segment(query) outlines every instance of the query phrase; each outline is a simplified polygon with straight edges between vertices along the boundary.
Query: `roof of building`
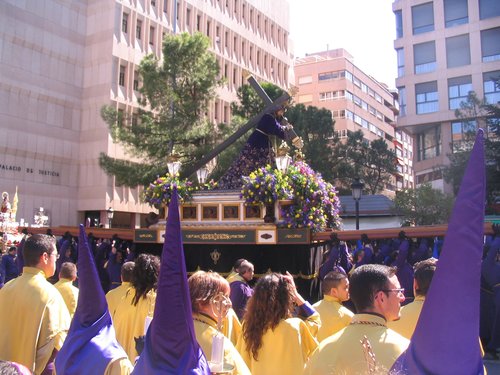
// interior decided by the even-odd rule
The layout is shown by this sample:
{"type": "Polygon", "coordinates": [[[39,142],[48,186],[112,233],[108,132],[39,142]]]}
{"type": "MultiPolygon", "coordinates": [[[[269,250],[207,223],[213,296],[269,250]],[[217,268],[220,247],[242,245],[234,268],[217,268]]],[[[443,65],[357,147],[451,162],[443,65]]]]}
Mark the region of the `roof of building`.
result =
{"type": "MultiPolygon", "coordinates": [[[[362,216],[396,216],[393,211],[394,204],[391,199],[384,195],[363,195],[359,201],[359,214],[362,216]]],[[[355,202],[352,196],[345,195],[347,196],[339,196],[342,208],[340,214],[343,217],[355,216],[355,202]]]]}

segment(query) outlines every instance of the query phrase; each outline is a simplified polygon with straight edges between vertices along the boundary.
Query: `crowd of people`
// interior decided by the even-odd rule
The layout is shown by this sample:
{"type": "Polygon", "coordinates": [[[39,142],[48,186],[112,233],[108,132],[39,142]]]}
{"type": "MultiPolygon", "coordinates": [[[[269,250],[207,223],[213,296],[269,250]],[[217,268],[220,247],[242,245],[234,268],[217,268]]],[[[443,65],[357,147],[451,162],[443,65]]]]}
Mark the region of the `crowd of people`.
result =
{"type": "Polygon", "coordinates": [[[25,236],[16,250],[9,250],[5,264],[15,263],[19,272],[0,289],[0,374],[206,374],[221,373],[265,375],[270,374],[483,374],[482,349],[494,358],[499,351],[500,297],[500,228],[495,225],[493,234],[483,244],[484,214],[484,173],[476,168],[472,181],[459,195],[442,250],[431,248],[428,241],[414,241],[401,232],[398,238],[373,242],[365,236],[353,247],[333,236],[320,271],[323,298],[313,305],[302,297],[291,274],[269,273],[254,280],[254,265],[247,259],[239,259],[227,279],[213,271],[198,271],[187,277],[181,234],[177,193],[172,196],[161,258],[145,253],[137,256],[116,238],[109,242],[88,238],[82,224],[78,239],[38,234],[25,236]]]}

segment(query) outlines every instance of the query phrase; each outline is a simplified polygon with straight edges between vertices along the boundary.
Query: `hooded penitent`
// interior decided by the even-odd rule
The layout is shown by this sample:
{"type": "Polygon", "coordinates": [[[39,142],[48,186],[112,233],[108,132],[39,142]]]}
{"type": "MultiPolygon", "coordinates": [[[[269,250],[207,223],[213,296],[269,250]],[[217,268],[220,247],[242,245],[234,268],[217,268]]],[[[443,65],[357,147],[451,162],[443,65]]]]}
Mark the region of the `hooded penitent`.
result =
{"type": "Polygon", "coordinates": [[[110,362],[121,359],[126,359],[127,355],[117,341],[114,329],[103,290],[100,283],[92,254],[89,247],[84,228],[81,224],[78,244],[79,254],[77,266],[79,278],[79,294],[77,307],[67,336],[64,343],[55,360],[56,373],[67,375],[76,374],[81,375],[85,374],[96,375],[104,373],[110,362]]]}
{"type": "Polygon", "coordinates": [[[481,263],[484,225],[485,193],[485,170],[483,130],[479,129],[454,207],[438,265],[417,325],[408,348],[398,359],[394,365],[391,373],[416,375],[425,374],[453,375],[458,374],[483,374],[483,366],[479,344],[479,304],[481,263]]]}
{"type": "Polygon", "coordinates": [[[210,374],[208,363],[196,339],[193,324],[191,302],[188,287],[180,224],[177,189],[174,188],[169,206],[164,243],[161,262],[154,316],[146,335],[145,347],[134,369],[134,374],[210,374]]]}

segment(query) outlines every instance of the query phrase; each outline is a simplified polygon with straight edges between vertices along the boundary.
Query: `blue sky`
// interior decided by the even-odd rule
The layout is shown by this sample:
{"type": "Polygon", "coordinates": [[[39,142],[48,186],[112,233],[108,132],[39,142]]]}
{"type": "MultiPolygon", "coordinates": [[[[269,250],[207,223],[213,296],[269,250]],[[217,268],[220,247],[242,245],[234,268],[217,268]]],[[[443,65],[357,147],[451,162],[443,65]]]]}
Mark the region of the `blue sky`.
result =
{"type": "Polygon", "coordinates": [[[354,63],[366,73],[371,75],[379,81],[387,84],[390,88],[394,88],[397,69],[396,55],[393,45],[395,37],[395,21],[392,6],[393,0],[288,0],[290,7],[290,30],[296,57],[303,57],[307,53],[312,53],[328,49],[345,48],[354,58],[354,63]]]}

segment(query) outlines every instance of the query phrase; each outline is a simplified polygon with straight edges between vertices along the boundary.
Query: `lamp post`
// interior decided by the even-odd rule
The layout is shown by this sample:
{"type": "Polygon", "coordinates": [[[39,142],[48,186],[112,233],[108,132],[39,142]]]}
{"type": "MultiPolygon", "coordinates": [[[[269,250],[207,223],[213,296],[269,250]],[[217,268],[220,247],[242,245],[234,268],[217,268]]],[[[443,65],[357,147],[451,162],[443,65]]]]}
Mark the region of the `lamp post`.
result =
{"type": "Polygon", "coordinates": [[[173,149],[172,152],[167,158],[167,165],[169,173],[172,177],[174,177],[178,174],[181,164],[179,160],[181,155],[177,154],[173,149]]]}
{"type": "Polygon", "coordinates": [[[364,187],[364,183],[358,178],[360,177],[356,177],[351,185],[352,192],[352,196],[355,202],[355,208],[356,226],[356,230],[359,230],[359,200],[361,199],[362,195],[362,191],[364,187]]]}
{"type": "Polygon", "coordinates": [[[206,166],[204,166],[199,169],[196,171],[198,181],[200,185],[205,183],[209,173],[208,167],[206,166]]]}
{"type": "Polygon", "coordinates": [[[109,207],[106,212],[107,212],[108,224],[110,229],[112,226],[112,220],[114,216],[114,209],[113,211],[112,207],[109,207]]]}

